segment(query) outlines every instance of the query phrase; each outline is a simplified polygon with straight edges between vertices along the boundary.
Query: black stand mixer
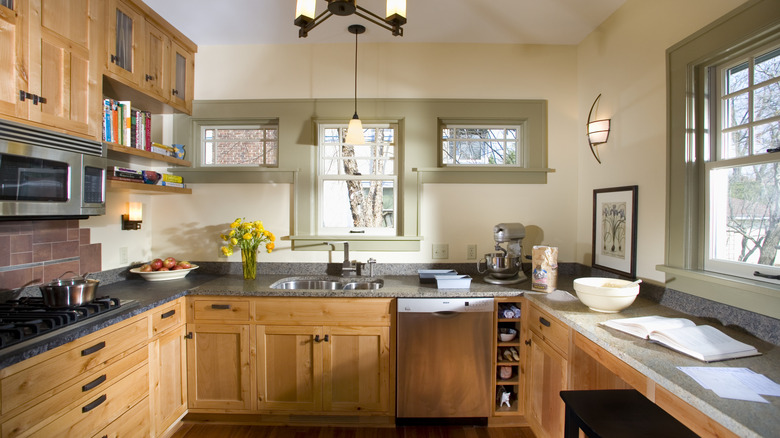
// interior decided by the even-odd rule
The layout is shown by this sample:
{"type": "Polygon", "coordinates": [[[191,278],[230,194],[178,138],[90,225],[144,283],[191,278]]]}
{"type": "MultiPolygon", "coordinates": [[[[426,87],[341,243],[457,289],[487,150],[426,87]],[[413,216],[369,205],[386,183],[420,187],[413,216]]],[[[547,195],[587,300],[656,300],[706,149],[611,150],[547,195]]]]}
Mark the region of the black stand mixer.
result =
{"type": "Polygon", "coordinates": [[[494,226],[493,230],[496,243],[495,248],[497,252],[485,254],[484,258],[477,262],[477,269],[480,274],[488,272],[490,273],[483,278],[486,283],[503,285],[514,284],[527,280],[527,277],[522,270],[522,240],[525,236],[525,227],[519,223],[502,223],[494,226]],[[484,259],[486,266],[486,270],[481,270],[481,264],[484,259]],[[500,245],[506,243],[506,250],[500,245]]]}

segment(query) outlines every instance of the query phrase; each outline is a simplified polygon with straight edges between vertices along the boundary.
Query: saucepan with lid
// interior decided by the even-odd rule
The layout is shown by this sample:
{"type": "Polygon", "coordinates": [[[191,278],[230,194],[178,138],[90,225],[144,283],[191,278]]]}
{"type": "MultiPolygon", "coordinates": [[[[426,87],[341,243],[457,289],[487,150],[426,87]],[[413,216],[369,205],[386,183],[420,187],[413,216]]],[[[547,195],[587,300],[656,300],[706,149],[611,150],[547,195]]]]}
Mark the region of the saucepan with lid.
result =
{"type": "Polygon", "coordinates": [[[93,300],[99,284],[99,280],[85,278],[86,276],[80,276],[69,270],[56,279],[40,287],[45,305],[49,307],[68,307],[81,305],[89,302],[93,300]],[[61,278],[69,273],[75,276],[65,279],[61,278]]]}

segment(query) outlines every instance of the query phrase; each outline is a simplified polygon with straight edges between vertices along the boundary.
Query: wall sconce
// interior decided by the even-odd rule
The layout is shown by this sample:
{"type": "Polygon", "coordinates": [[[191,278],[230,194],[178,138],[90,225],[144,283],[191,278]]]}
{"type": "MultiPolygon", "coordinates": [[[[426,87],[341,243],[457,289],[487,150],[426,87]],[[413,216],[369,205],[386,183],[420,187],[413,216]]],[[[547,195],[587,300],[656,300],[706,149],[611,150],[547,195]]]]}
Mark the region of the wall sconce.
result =
{"type": "Polygon", "coordinates": [[[128,202],[128,214],[121,215],[122,221],[122,230],[137,230],[141,229],[142,217],[142,202],[128,202]]]}
{"type": "Polygon", "coordinates": [[[610,132],[610,125],[611,119],[591,120],[591,117],[596,106],[602,94],[599,94],[592,106],[589,113],[587,121],[586,130],[589,144],[591,151],[600,165],[601,163],[597,150],[594,146],[601,144],[606,143],[610,132]]]}

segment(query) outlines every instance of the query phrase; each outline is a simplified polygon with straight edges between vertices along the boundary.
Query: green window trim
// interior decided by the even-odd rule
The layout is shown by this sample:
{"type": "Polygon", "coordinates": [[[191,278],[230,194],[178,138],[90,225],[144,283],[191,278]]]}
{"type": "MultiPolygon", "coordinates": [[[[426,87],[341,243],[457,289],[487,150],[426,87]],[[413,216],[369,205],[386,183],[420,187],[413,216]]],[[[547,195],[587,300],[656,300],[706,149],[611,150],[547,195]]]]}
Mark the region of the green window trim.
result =
{"type": "Polygon", "coordinates": [[[775,0],[754,0],[748,2],[681,42],[667,50],[667,138],[668,148],[666,242],[665,263],[656,267],[666,274],[666,287],[775,318],[780,318],[780,289],[769,284],[703,270],[705,254],[704,211],[704,151],[706,134],[703,130],[706,101],[706,69],[720,60],[764,43],[780,31],[780,14],[775,0]]]}

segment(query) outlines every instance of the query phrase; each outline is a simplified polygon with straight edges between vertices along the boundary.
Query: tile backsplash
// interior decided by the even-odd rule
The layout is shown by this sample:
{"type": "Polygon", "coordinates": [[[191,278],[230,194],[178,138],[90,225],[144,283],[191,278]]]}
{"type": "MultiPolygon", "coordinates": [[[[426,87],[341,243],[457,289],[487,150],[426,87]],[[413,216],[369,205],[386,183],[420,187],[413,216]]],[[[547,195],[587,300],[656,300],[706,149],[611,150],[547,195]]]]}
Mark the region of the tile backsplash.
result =
{"type": "Polygon", "coordinates": [[[79,227],[79,220],[37,220],[35,221],[0,221],[0,290],[9,290],[31,285],[45,283],[60,276],[68,271],[72,271],[80,275],[101,271],[101,243],[90,243],[90,229],[79,227]]]}

